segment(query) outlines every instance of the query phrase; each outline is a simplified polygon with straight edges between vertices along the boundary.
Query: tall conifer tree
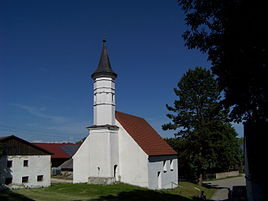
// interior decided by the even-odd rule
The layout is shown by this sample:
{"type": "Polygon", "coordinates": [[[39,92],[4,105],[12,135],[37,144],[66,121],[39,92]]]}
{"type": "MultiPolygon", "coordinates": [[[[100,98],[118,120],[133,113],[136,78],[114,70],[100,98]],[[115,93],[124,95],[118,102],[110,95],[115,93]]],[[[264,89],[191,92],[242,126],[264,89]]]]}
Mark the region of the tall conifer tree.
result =
{"type": "Polygon", "coordinates": [[[180,164],[185,168],[191,171],[191,173],[186,173],[191,180],[195,180],[202,174],[207,172],[222,171],[233,169],[240,163],[240,158],[238,142],[236,138],[236,133],[228,121],[227,114],[229,113],[224,108],[220,102],[220,92],[217,81],[213,76],[211,72],[201,67],[198,67],[193,70],[188,70],[178,83],[177,88],[174,88],[174,92],[178,97],[173,106],[167,105],[167,109],[172,112],[166,116],[171,119],[171,122],[162,126],[164,130],[176,130],[175,134],[179,139],[183,141],[179,156],[181,160],[185,162],[185,164],[180,164]]]}

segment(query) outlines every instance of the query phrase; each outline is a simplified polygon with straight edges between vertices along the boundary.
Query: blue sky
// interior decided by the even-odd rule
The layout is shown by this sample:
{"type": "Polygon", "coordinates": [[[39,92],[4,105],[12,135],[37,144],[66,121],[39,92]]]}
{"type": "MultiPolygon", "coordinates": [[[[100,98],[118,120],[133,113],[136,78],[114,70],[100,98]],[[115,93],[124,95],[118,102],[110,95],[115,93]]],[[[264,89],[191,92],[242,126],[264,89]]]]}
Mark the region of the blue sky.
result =
{"type": "MultiPolygon", "coordinates": [[[[175,0],[138,0],[134,1],[118,0],[37,0],[11,0],[0,2],[0,136],[9,135],[15,135],[30,141],[57,142],[67,141],[74,142],[79,140],[87,135],[86,127],[92,125],[92,92],[93,85],[90,75],[96,69],[100,55],[102,39],[106,39],[110,58],[113,69],[118,75],[116,82],[116,110],[143,117],[164,137],[172,137],[172,132],[161,131],[161,125],[169,121],[165,104],[172,104],[175,98],[173,89],[186,70],[198,66],[209,67],[206,56],[194,50],[188,50],[185,46],[181,35],[186,28],[184,24],[184,14],[175,0]]],[[[242,125],[235,125],[236,131],[242,136],[242,125]]]]}

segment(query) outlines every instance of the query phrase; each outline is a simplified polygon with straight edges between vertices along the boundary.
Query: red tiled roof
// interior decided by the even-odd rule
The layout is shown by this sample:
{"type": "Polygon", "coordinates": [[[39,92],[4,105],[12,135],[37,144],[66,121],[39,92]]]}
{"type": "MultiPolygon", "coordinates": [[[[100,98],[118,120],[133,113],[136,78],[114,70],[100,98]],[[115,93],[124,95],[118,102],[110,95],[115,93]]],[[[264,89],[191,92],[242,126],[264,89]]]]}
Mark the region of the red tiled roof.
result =
{"type": "Polygon", "coordinates": [[[116,112],[116,118],[120,123],[123,127],[136,142],[143,150],[146,154],[150,156],[165,155],[174,155],[178,153],[172,149],[166,142],[150,125],[147,121],[142,118],[135,116],[119,112],[116,112]]]}
{"type": "Polygon", "coordinates": [[[61,147],[65,145],[74,145],[76,144],[64,143],[31,143],[42,148],[54,154],[50,157],[53,158],[69,158],[72,157],[68,155],[61,147]]]}

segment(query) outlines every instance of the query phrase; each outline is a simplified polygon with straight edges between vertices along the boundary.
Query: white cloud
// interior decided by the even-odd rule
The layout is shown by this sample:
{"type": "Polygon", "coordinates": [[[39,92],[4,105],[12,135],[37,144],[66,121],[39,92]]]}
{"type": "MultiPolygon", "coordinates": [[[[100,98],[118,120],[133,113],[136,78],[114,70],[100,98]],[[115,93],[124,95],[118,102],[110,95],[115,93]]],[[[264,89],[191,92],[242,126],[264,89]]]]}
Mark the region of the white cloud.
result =
{"type": "Polygon", "coordinates": [[[69,118],[58,115],[52,115],[48,113],[46,107],[38,107],[21,104],[11,104],[14,106],[36,117],[40,117],[39,122],[30,122],[24,123],[24,126],[19,128],[15,130],[15,135],[21,135],[30,141],[41,142],[46,142],[50,141],[53,142],[75,142],[85,137],[88,133],[86,127],[90,125],[88,121],[80,121],[76,119],[69,118]],[[48,122],[44,122],[44,118],[50,121],[48,122]]]}
{"type": "Polygon", "coordinates": [[[29,113],[38,117],[39,117],[43,118],[48,119],[56,123],[62,123],[67,121],[69,120],[65,117],[59,116],[48,114],[45,112],[47,110],[46,107],[42,107],[38,108],[35,107],[22,104],[11,104],[17,107],[18,108],[23,109],[23,110],[28,112],[29,113]]]}

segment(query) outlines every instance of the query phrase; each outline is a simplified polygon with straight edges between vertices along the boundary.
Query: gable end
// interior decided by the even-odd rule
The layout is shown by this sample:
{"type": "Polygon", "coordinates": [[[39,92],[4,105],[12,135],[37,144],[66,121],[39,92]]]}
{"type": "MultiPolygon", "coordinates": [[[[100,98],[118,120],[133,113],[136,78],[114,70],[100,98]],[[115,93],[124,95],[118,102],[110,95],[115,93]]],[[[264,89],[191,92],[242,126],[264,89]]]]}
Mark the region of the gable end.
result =
{"type": "Polygon", "coordinates": [[[152,156],[174,155],[177,155],[177,152],[172,149],[167,143],[151,126],[147,121],[142,118],[135,116],[119,112],[116,112],[116,118],[128,133],[136,142],[142,149],[147,155],[152,156]]]}
{"type": "Polygon", "coordinates": [[[0,145],[1,145],[3,150],[3,154],[8,155],[51,155],[51,153],[37,146],[33,145],[33,144],[22,139],[12,135],[13,136],[1,137],[0,140],[0,145]]]}

